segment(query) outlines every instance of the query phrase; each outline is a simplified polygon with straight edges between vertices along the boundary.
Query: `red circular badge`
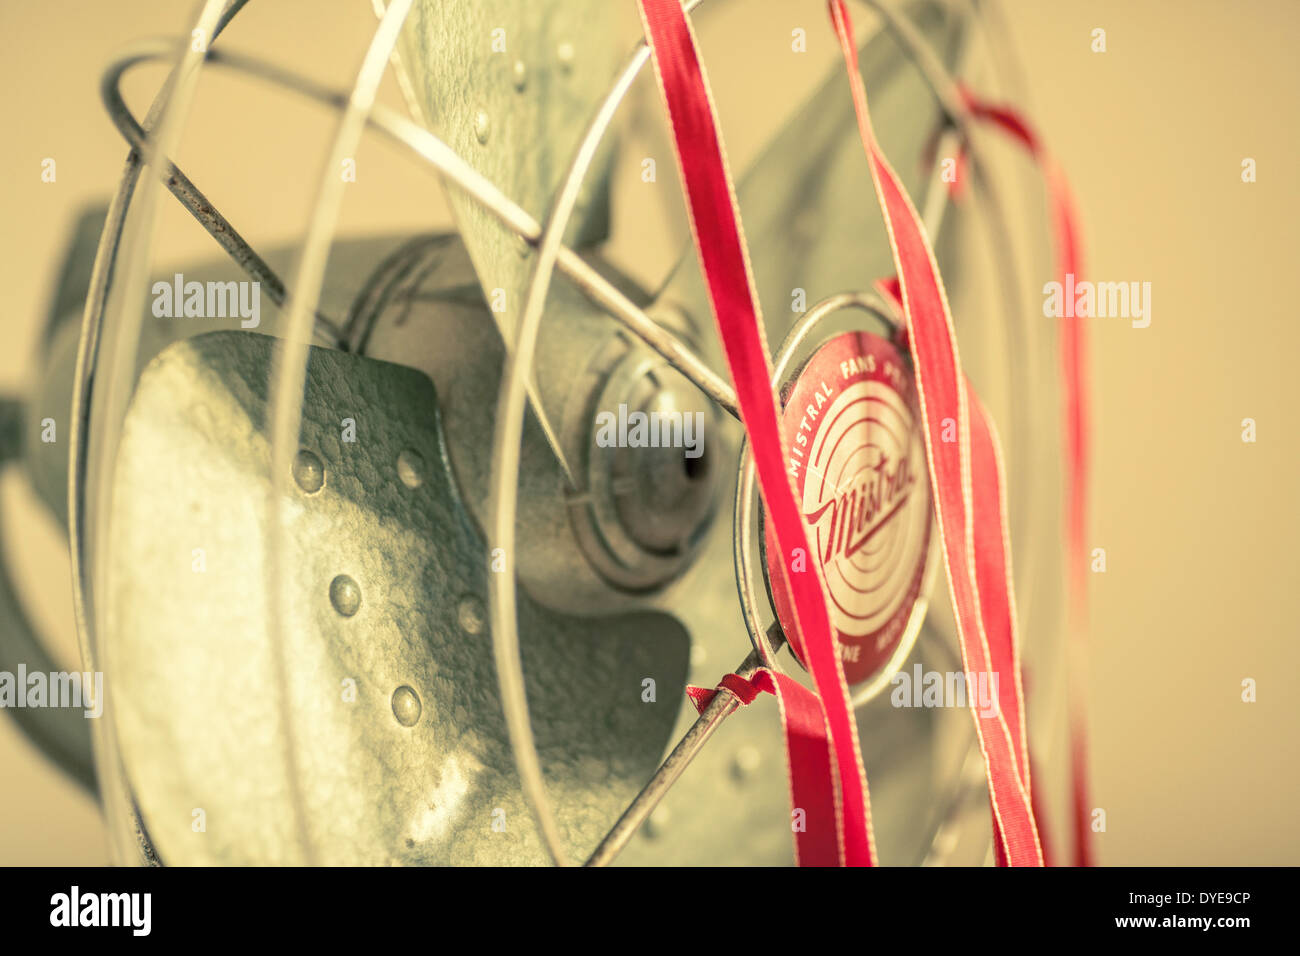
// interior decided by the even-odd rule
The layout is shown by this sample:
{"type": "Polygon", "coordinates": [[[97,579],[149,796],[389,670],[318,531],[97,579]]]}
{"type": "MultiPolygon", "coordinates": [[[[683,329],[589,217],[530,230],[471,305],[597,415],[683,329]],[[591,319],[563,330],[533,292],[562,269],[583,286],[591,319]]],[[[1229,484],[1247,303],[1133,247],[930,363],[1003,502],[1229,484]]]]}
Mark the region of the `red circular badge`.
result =
{"type": "MultiPolygon", "coordinates": [[[[861,331],[839,335],[820,347],[800,372],[786,401],[781,420],[782,446],[814,555],[793,555],[783,563],[790,574],[813,570],[809,562],[819,562],[830,596],[831,624],[836,635],[847,682],[855,686],[877,675],[898,649],[921,591],[928,553],[931,520],[929,486],[918,404],[911,369],[896,346],[881,337],[861,331]]],[[[769,521],[765,529],[767,579],[775,610],[793,650],[799,657],[792,602],[781,567],[782,557],[769,521]]]]}

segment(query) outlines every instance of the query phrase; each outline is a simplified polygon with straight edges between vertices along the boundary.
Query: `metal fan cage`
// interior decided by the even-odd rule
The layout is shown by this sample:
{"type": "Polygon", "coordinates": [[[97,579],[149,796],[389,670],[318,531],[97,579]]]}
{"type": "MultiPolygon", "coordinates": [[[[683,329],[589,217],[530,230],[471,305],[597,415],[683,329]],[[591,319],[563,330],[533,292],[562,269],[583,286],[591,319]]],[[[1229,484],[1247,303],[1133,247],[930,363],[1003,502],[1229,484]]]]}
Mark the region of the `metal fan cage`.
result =
{"type": "MultiPolygon", "coordinates": [[[[330,89],[271,63],[217,48],[213,44],[248,0],[204,0],[190,39],[144,42],[116,59],[105,72],[101,92],[111,117],[131,148],[97,256],[85,312],[75,382],[69,522],[76,593],[75,609],[85,668],[99,662],[96,565],[101,560],[112,454],[130,395],[130,377],[112,373],[135,366],[157,196],[169,190],[243,270],[288,310],[287,328],[271,384],[273,474],[287,481],[297,443],[308,344],[340,346],[343,328],[317,309],[326,263],[344,195],[339,177],[323,174],[293,280],[284,281],[169,157],[175,155],[198,80],[208,66],[236,70],[335,108],[341,116],[325,169],[337,169],[339,159],[354,155],[364,131],[372,128],[428,164],[534,249],[527,298],[503,369],[492,446],[492,503],[486,535],[493,547],[513,551],[517,515],[516,480],[526,401],[526,379],[552,278],[559,272],[732,416],[738,415],[734,390],[692,348],[659,324],[564,243],[564,236],[591,164],[625,97],[650,56],[645,43],[638,44],[596,110],[551,201],[545,221],[540,223],[424,126],[376,103],[376,94],[414,0],[377,1],[378,24],[351,90],[330,89]],[[169,79],[143,121],[132,116],[120,92],[121,77],[136,64],[158,60],[175,62],[169,79]]],[[[509,735],[524,793],[552,861],[568,863],[555,823],[530,726],[518,637],[514,574],[491,574],[490,629],[509,735]]],[[[954,79],[903,15],[883,0],[866,0],[909,61],[921,72],[947,121],[938,149],[966,145],[986,221],[993,232],[1010,232],[954,79]]],[[[598,865],[612,861],[724,719],[736,710],[736,700],[720,694],[678,743],[587,862],[598,865]]],[[[98,729],[95,752],[107,815],[119,858],[149,861],[153,855],[108,731],[98,729]]],[[[742,675],[774,652],[753,609],[752,584],[742,575],[745,516],[753,497],[743,469],[737,524],[737,565],[746,624],[758,646],[737,668],[742,675]]],[[[932,234],[938,230],[947,203],[935,169],[923,215],[932,234]]],[[[961,790],[948,796],[952,819],[983,784],[966,769],[961,790]]],[[[854,306],[892,319],[892,310],[878,299],[865,297],[831,306],[854,306]]],[[[1013,391],[1024,397],[1034,386],[1030,362],[1021,362],[1013,391]]],[[[271,626],[277,669],[287,668],[274,619],[271,626]]],[[[1013,469],[1028,467],[1030,451],[1019,441],[1013,469]]],[[[282,528],[275,495],[268,502],[272,529],[282,528]]],[[[283,544],[274,531],[268,544],[274,555],[283,544]]],[[[294,718],[286,705],[279,714],[287,729],[294,718]]],[[[272,561],[272,607],[278,586],[272,561]]],[[[986,4],[970,3],[977,20],[986,4]]],[[[688,12],[702,0],[686,0],[688,12]]]]}

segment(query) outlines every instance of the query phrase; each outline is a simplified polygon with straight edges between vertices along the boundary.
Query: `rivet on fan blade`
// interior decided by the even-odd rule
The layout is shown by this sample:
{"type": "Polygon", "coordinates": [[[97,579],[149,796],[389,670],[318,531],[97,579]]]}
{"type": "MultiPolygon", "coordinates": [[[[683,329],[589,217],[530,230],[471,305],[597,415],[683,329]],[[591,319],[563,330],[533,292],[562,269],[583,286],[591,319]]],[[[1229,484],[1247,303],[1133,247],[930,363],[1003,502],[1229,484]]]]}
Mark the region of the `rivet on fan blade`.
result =
{"type": "Polygon", "coordinates": [[[574,47],[571,42],[565,41],[559,44],[557,52],[558,57],[561,68],[565,73],[570,73],[573,68],[575,53],[574,47]]]}
{"type": "Polygon", "coordinates": [[[347,575],[338,575],[332,581],[329,588],[329,594],[331,603],[337,612],[344,617],[351,617],[357,613],[361,602],[361,595],[359,587],[353,579],[347,575]]]}
{"type": "Polygon", "coordinates": [[[392,695],[391,704],[394,715],[397,720],[402,726],[409,727],[414,726],[418,721],[422,712],[422,704],[418,695],[410,686],[402,685],[395,689],[392,695]]]}
{"type": "Polygon", "coordinates": [[[527,81],[527,68],[525,64],[522,60],[516,60],[512,67],[512,82],[516,91],[522,92],[525,88],[527,81]]]}
{"type": "Polygon", "coordinates": [[[458,623],[462,630],[469,635],[479,635],[485,630],[485,610],[481,601],[475,595],[467,595],[461,599],[458,605],[458,623]]]}
{"type": "Polygon", "coordinates": [[[486,144],[490,135],[491,129],[491,120],[489,115],[485,110],[481,109],[476,112],[474,119],[474,130],[476,138],[480,144],[486,144]]]}
{"type": "Polygon", "coordinates": [[[313,494],[321,489],[324,483],[324,470],[323,465],[319,457],[309,450],[303,449],[298,452],[293,463],[293,476],[300,489],[308,494],[313,494]]]}
{"type": "Polygon", "coordinates": [[[425,464],[423,457],[416,451],[408,448],[399,453],[397,461],[397,472],[400,479],[405,486],[411,489],[418,488],[424,482],[425,464]]]}

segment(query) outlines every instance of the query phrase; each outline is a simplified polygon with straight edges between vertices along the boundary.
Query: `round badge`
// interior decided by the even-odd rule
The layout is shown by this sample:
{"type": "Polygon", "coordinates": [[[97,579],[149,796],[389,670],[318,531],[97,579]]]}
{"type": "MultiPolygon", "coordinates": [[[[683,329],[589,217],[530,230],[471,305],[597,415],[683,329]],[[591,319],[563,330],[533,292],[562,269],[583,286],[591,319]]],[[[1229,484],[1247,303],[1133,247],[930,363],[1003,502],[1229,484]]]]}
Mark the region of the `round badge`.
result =
{"type": "MultiPolygon", "coordinates": [[[[918,402],[910,367],[895,344],[865,331],[838,335],[820,347],[801,370],[788,395],[781,418],[782,447],[814,554],[790,556],[784,567],[790,574],[812,570],[811,561],[819,563],[829,591],[832,628],[836,635],[847,682],[852,686],[874,678],[890,661],[905,635],[913,608],[921,594],[929,546],[931,520],[929,486],[918,402]]],[[[790,596],[781,565],[783,559],[770,523],[765,521],[765,554],[768,584],[775,611],[796,655],[801,657],[790,596]]]]}

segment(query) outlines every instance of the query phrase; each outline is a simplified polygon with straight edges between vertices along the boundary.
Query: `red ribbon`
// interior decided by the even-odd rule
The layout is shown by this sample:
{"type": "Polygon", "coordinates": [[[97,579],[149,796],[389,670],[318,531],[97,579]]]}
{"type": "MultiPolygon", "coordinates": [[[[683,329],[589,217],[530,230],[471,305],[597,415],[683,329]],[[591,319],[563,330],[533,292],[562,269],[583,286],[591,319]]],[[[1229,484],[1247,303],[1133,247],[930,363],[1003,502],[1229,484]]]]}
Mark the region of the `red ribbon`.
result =
{"type": "Polygon", "coordinates": [[[1013,865],[1042,865],[1042,854],[1032,807],[1007,536],[1001,460],[993,427],[962,373],[947,299],[928,238],[907,193],[878,145],[871,126],[865,88],[859,73],[851,21],[844,0],[829,0],[831,18],[843,52],[860,132],[897,269],[898,296],[906,320],[922,414],[930,475],[949,586],[966,672],[997,674],[999,709],[992,715],[971,704],[988,778],[998,863],[1013,865]]]}
{"type": "MultiPolygon", "coordinates": [[[[946,297],[927,238],[909,198],[874,139],[844,0],[830,0],[831,16],[845,56],[859,127],[899,273],[893,289],[907,319],[907,342],[912,350],[941,539],[966,670],[999,675],[997,714],[972,710],[988,775],[998,862],[1013,865],[1042,865],[1042,854],[1033,813],[1007,530],[1004,473],[994,427],[961,372],[946,297]],[[955,425],[956,442],[945,438],[955,425]]],[[[732,183],[696,42],[678,0],[638,0],[671,127],[697,249],[754,458],[764,503],[783,554],[810,548],[782,461],[771,371],[732,183]]],[[[788,750],[798,858],[801,864],[871,864],[874,860],[866,782],[847,688],[834,643],[820,570],[814,561],[812,577],[781,568],[791,586],[797,634],[791,635],[805,650],[818,695],[785,676],[761,669],[750,682],[729,674],[718,687],[746,704],[764,690],[780,700],[788,750]],[[806,810],[807,830],[797,828],[798,810],[806,810]]],[[[1069,525],[1071,540],[1082,542],[1086,415],[1081,388],[1083,356],[1077,323],[1063,332],[1062,353],[1066,379],[1067,443],[1071,467],[1069,525]]],[[[1052,177],[1063,263],[1072,265],[1078,250],[1064,180],[1052,177]]],[[[1041,158],[1041,151],[1028,127],[1005,108],[980,106],[971,99],[972,111],[1014,133],[1041,158]]],[[[1076,597],[1082,590],[1083,549],[1076,547],[1071,565],[1076,597]]],[[[692,699],[702,710],[714,693],[691,688],[692,699]]]]}
{"type": "MultiPolygon", "coordinates": [[[[1059,347],[1063,387],[1062,406],[1067,483],[1066,534],[1067,566],[1071,612],[1076,628],[1069,694],[1070,702],[1073,833],[1076,866],[1092,866],[1088,819],[1086,719],[1080,670],[1083,662],[1082,643],[1087,627],[1087,580],[1086,559],[1087,493],[1089,470],[1089,412],[1086,345],[1080,319],[1071,312],[1062,319],[1059,347]]],[[[973,118],[987,121],[1024,146],[1042,170],[1049,197],[1059,276],[1080,276],[1082,255],[1075,205],[1062,169],[1048,154],[1036,132],[1014,108],[984,101],[962,86],[962,97],[973,118]]]]}
{"type": "Polygon", "coordinates": [[[702,713],[719,692],[730,693],[743,705],[749,704],[762,692],[770,693],[777,697],[786,739],[792,814],[791,825],[795,840],[796,863],[801,866],[837,866],[841,861],[840,840],[836,822],[834,771],[822,703],[814,693],[786,675],[759,668],[749,681],[733,673],[724,676],[716,689],[688,686],[686,690],[697,711],[702,713]]]}
{"type": "Polygon", "coordinates": [[[741,705],[748,705],[763,692],[776,694],[771,673],[761,668],[756,671],[753,680],[748,680],[733,673],[725,675],[716,688],[712,689],[688,685],[685,691],[698,712],[702,713],[712,702],[718,692],[725,691],[737,699],[741,705]]]}
{"type": "MultiPolygon", "coordinates": [[[[679,170],[686,194],[695,243],[756,467],[760,491],[782,555],[813,554],[782,458],[770,359],[764,337],[733,186],[697,44],[679,0],[638,0],[646,38],[671,127],[679,170]]],[[[824,845],[797,833],[796,846],[802,863],[873,864],[875,857],[870,822],[867,786],[849,695],[832,632],[821,571],[816,562],[808,562],[811,571],[791,572],[788,561],[781,563],[793,600],[797,632],[820,699],[821,726],[801,709],[812,704],[792,689],[782,702],[794,801],[812,789],[818,796],[816,813],[824,813],[829,794],[837,838],[834,859],[824,845]],[[804,751],[800,735],[825,733],[831,757],[826,767],[796,765],[804,751]],[[801,721],[792,719],[791,711],[798,709],[801,721]]],[[[795,807],[807,811],[810,832],[814,828],[813,807],[795,807]]]]}

